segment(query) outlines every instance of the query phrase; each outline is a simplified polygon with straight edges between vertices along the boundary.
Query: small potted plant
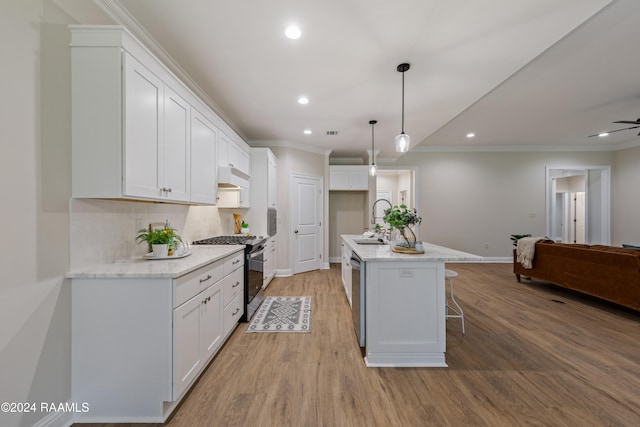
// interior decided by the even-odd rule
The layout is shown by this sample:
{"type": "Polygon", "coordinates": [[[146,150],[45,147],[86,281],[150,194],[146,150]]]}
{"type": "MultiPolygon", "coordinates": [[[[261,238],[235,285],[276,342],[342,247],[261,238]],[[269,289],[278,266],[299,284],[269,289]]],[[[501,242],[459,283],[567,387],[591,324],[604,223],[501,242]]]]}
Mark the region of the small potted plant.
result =
{"type": "Polygon", "coordinates": [[[242,221],[241,226],[241,233],[244,234],[249,234],[249,224],[244,221],[242,221]]]}
{"type": "Polygon", "coordinates": [[[390,230],[397,229],[403,237],[404,241],[402,247],[410,249],[415,249],[416,236],[413,230],[414,226],[418,225],[422,222],[422,218],[417,215],[416,209],[410,209],[405,205],[403,204],[399,206],[397,205],[385,210],[384,222],[388,225],[390,230]]]}
{"type": "Polygon", "coordinates": [[[169,246],[177,241],[182,242],[181,237],[177,234],[175,229],[171,228],[163,228],[161,229],[143,229],[139,230],[135,240],[139,243],[146,242],[149,246],[150,251],[152,251],[155,257],[167,257],[169,254],[169,246]]]}

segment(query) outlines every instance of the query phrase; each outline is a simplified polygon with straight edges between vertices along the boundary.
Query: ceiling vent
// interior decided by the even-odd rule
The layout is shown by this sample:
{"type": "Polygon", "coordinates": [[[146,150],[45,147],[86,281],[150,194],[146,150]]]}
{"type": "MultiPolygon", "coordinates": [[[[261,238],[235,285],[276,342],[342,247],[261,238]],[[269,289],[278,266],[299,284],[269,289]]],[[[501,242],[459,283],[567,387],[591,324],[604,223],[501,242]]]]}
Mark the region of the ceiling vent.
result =
{"type": "Polygon", "coordinates": [[[334,130],[330,131],[326,131],[326,135],[331,136],[333,136],[338,135],[338,131],[334,130]]]}

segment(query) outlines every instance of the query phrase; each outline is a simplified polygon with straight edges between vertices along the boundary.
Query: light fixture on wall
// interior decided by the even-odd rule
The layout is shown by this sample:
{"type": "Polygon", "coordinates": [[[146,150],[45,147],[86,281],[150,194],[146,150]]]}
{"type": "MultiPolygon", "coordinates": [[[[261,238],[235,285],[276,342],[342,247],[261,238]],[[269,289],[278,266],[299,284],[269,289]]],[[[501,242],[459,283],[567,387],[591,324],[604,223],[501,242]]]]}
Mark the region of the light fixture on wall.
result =
{"type": "Polygon", "coordinates": [[[397,71],[402,73],[402,122],[401,133],[395,138],[395,142],[396,152],[400,152],[403,153],[409,151],[410,140],[410,136],[404,132],[404,73],[410,69],[410,64],[406,63],[402,63],[397,66],[397,71]]]}
{"type": "Polygon", "coordinates": [[[372,145],[370,159],[371,157],[370,174],[371,176],[375,176],[377,170],[375,162],[374,140],[374,125],[378,122],[375,120],[370,120],[369,123],[371,125],[372,131],[372,145]]]}

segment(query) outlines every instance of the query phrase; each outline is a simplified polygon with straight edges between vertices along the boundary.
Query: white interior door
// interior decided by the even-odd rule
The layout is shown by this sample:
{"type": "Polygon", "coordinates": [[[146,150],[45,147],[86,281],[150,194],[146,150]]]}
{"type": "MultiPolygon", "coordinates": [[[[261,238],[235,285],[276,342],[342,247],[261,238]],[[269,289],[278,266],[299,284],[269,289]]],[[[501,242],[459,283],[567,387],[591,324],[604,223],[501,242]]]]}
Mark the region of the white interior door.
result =
{"type": "Polygon", "coordinates": [[[322,195],[322,178],[316,177],[293,175],[291,179],[291,201],[292,211],[291,215],[292,237],[292,266],[293,274],[320,269],[322,265],[322,214],[323,210],[322,195]]]}

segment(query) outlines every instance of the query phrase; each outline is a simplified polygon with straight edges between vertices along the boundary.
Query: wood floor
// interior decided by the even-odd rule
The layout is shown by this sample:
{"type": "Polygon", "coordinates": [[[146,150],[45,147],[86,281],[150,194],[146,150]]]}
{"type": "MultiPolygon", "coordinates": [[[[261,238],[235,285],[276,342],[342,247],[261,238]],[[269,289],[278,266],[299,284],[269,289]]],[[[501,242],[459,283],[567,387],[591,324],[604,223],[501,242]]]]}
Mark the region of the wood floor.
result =
{"type": "Polygon", "coordinates": [[[456,298],[464,309],[466,334],[461,333],[459,318],[447,321],[447,368],[366,368],[356,343],[348,306],[340,280],[340,266],[336,264],[328,270],[305,273],[289,278],[276,278],[266,291],[267,295],[313,295],[312,330],[307,334],[245,334],[246,324],[241,324],[166,425],[171,427],[202,426],[608,426],[640,426],[640,315],[542,283],[528,281],[518,284],[511,272],[512,264],[448,264],[460,274],[454,281],[456,298]]]}

